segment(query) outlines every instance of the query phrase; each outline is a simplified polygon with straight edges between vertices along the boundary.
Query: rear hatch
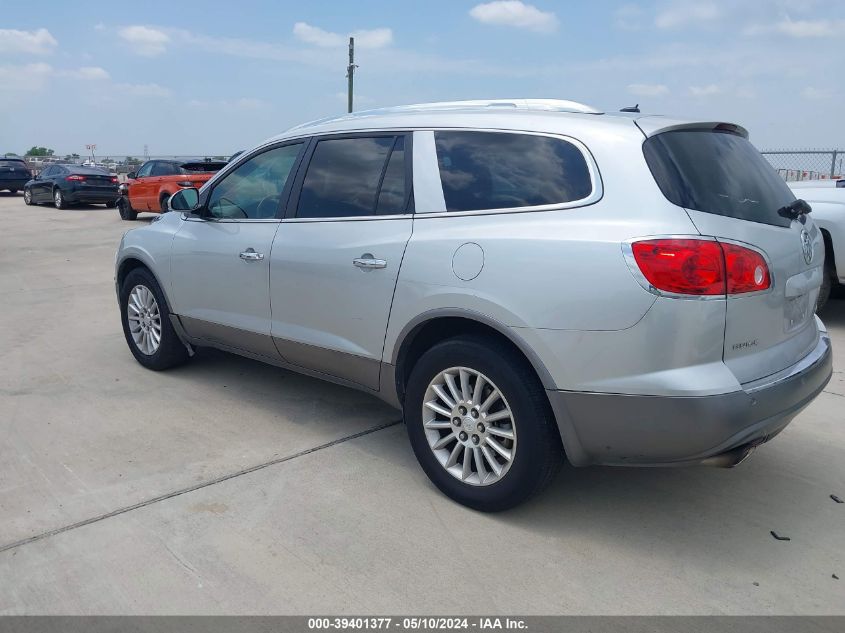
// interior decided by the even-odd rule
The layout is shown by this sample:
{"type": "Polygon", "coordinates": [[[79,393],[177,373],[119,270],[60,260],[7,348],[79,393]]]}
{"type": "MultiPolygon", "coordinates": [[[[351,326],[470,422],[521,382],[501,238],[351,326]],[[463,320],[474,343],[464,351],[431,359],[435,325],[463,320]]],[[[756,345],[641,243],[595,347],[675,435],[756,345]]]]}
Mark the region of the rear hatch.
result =
{"type": "MultiPolygon", "coordinates": [[[[781,216],[777,211],[796,199],[786,184],[748,140],[742,128],[724,124],[706,124],[702,126],[677,126],[651,135],[644,143],[645,158],[662,192],[673,203],[684,208],[700,233],[724,242],[738,242],[760,251],[768,261],[772,287],[762,292],[728,296],[723,359],[742,384],[779,372],[794,364],[814,348],[819,336],[814,317],[814,310],[821,282],[824,252],[821,234],[809,215],[793,220],[781,216]]],[[[640,126],[649,135],[648,125],[640,126]]]]}
{"type": "Polygon", "coordinates": [[[0,159],[0,180],[28,180],[31,178],[31,174],[27,166],[23,161],[15,160],[6,160],[0,159]]]}

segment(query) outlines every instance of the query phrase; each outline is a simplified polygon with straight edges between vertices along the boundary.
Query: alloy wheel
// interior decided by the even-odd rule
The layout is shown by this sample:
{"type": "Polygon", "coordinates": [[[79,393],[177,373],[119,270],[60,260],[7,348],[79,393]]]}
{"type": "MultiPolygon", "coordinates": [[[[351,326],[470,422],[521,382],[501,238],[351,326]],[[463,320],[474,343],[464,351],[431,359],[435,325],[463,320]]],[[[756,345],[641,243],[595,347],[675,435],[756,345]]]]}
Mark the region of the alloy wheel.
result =
{"type": "Polygon", "coordinates": [[[25,204],[29,205],[30,204],[32,203],[32,197],[31,192],[29,189],[25,189],[24,192],[24,198],[25,204]]]}
{"type": "Polygon", "coordinates": [[[139,351],[149,356],[153,355],[158,349],[161,342],[162,330],[161,316],[158,304],[152,291],[144,285],[137,285],[131,291],[127,300],[127,315],[130,332],[134,342],[139,351]]]}
{"type": "Polygon", "coordinates": [[[516,425],[512,412],[503,394],[489,378],[479,371],[465,367],[453,367],[437,374],[427,387],[422,408],[422,420],[426,438],[435,457],[447,472],[464,483],[477,486],[486,486],[497,482],[506,475],[513,461],[517,445],[516,425]]]}

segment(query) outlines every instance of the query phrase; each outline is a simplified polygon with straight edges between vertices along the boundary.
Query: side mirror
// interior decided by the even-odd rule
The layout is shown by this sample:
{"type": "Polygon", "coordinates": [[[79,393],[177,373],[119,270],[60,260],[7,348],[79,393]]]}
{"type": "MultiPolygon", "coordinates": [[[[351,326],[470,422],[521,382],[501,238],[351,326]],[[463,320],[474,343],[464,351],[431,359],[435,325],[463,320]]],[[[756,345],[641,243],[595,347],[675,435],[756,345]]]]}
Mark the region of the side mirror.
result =
{"type": "Polygon", "coordinates": [[[138,174],[134,171],[127,173],[127,178],[130,179],[136,179],[137,175],[138,174]]]}
{"type": "Polygon", "coordinates": [[[191,212],[197,209],[199,205],[199,191],[195,188],[186,188],[180,190],[170,197],[168,205],[170,209],[176,211],[191,212]]]}

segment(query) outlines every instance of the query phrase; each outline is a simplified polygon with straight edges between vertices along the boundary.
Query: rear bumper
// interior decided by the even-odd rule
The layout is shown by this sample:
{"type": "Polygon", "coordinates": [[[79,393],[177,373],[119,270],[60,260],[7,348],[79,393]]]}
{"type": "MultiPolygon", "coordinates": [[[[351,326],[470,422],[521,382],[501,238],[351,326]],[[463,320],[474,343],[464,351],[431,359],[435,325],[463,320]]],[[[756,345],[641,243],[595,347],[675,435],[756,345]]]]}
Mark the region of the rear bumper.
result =
{"type": "Polygon", "coordinates": [[[120,195],[116,189],[111,191],[78,191],[64,192],[65,198],[68,202],[91,203],[97,203],[116,202],[120,195]]]}
{"type": "Polygon", "coordinates": [[[23,189],[25,184],[30,181],[27,179],[23,179],[19,180],[15,179],[0,179],[0,190],[12,189],[19,190],[23,189]]]}
{"type": "Polygon", "coordinates": [[[679,397],[548,391],[569,460],[576,466],[592,464],[623,465],[683,465],[700,463],[740,447],[755,446],[769,440],[778,433],[823,390],[832,375],[832,355],[830,337],[822,329],[817,346],[798,363],[770,377],[744,385],[742,390],[718,395],[679,397]]]}

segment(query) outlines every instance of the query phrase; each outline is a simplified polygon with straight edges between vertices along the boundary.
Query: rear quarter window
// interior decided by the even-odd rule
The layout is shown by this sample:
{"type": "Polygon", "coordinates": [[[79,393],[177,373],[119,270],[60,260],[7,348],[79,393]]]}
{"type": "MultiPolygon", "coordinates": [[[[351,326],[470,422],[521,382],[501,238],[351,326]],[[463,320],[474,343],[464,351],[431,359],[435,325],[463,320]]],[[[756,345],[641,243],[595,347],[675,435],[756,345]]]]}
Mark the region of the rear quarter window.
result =
{"type": "Polygon", "coordinates": [[[519,208],[558,204],[581,200],[589,197],[593,188],[590,172],[583,154],[574,144],[558,138],[517,133],[462,131],[435,131],[435,143],[439,169],[447,211],[462,211],[519,208]]]}
{"type": "Polygon", "coordinates": [[[785,182],[746,138],[729,132],[706,130],[678,130],[661,133],[646,140],[642,148],[649,168],[664,196],[672,203],[685,208],[738,219],[785,227],[789,227],[792,221],[777,214],[780,208],[794,201],[795,197],[785,182]]]}

